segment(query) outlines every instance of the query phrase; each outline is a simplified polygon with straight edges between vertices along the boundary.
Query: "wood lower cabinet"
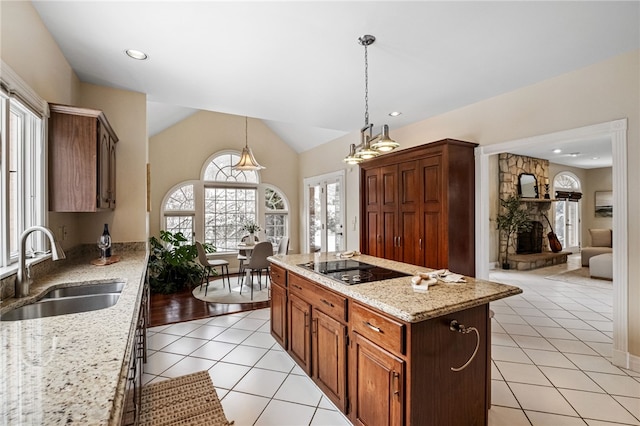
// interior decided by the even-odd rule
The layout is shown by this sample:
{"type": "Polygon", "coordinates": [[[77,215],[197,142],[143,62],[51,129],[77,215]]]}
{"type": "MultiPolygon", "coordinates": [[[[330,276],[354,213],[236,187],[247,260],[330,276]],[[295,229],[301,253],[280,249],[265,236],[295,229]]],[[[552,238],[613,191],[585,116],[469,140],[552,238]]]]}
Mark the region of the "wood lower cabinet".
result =
{"type": "Polygon", "coordinates": [[[286,282],[286,271],[282,268],[276,265],[271,265],[270,269],[271,293],[271,319],[270,323],[271,333],[274,338],[283,348],[287,348],[287,305],[286,282]]]}
{"type": "Polygon", "coordinates": [[[403,388],[405,377],[405,362],[357,333],[353,333],[350,354],[350,419],[357,426],[377,426],[400,425],[404,424],[404,395],[403,388]]]}
{"type": "Polygon", "coordinates": [[[118,138],[102,111],[85,108],[54,104],[50,104],[49,135],[48,143],[49,169],[49,210],[61,212],[91,212],[115,208],[116,162],[116,145],[118,138]]]}
{"type": "MultiPolygon", "coordinates": [[[[287,330],[287,344],[283,346],[330,400],[345,413],[353,424],[360,426],[398,426],[487,425],[490,387],[490,324],[488,303],[416,323],[408,323],[360,302],[330,290],[290,271],[286,271],[286,308],[288,312],[286,327],[272,327],[272,334],[280,342],[278,336],[283,329],[287,330]],[[450,330],[453,320],[477,331],[465,333],[450,330]],[[471,358],[477,343],[478,351],[466,367],[458,371],[471,358]]],[[[279,322],[284,304],[280,295],[272,299],[271,322],[279,322]]]]}
{"type": "Polygon", "coordinates": [[[346,317],[346,297],[339,295],[327,290],[300,276],[288,273],[288,301],[289,321],[287,325],[289,331],[288,336],[288,352],[299,365],[315,382],[335,405],[342,410],[346,409],[347,334],[346,317]]]}
{"type": "Polygon", "coordinates": [[[347,327],[316,308],[312,313],[312,377],[323,392],[335,405],[343,411],[346,407],[346,376],[347,368],[346,345],[347,327]]]}
{"type": "Polygon", "coordinates": [[[294,359],[307,374],[311,376],[311,339],[310,326],[311,306],[310,304],[294,294],[290,294],[288,303],[289,317],[289,345],[288,350],[290,354],[294,359]]]}
{"type": "Polygon", "coordinates": [[[477,144],[449,139],[435,142],[384,155],[361,163],[361,201],[360,205],[361,229],[360,249],[362,253],[435,269],[446,268],[466,276],[475,276],[475,239],[474,216],[475,194],[475,170],[474,149],[477,144]]]}

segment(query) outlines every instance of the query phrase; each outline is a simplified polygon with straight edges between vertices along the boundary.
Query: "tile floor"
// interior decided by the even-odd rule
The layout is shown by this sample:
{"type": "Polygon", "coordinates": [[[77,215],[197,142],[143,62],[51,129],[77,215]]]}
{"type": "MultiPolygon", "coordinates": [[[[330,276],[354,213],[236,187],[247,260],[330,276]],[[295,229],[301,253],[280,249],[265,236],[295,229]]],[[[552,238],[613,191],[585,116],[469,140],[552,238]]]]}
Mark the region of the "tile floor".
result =
{"type": "MultiPolygon", "coordinates": [[[[590,286],[550,280],[544,277],[579,266],[579,259],[572,255],[568,264],[525,273],[514,271],[493,271],[491,280],[517,285],[525,290],[523,294],[491,303],[494,313],[492,343],[492,407],[489,413],[489,426],[547,425],[551,426],[570,425],[640,425],[640,374],[615,367],[610,363],[612,334],[612,285],[605,281],[596,281],[590,286]]],[[[276,425],[281,426],[318,425],[337,426],[350,424],[294,362],[275,342],[269,333],[269,309],[254,311],[151,328],[149,332],[149,356],[143,380],[147,383],[202,370],[209,371],[228,418],[235,420],[235,425],[276,425]]]]}

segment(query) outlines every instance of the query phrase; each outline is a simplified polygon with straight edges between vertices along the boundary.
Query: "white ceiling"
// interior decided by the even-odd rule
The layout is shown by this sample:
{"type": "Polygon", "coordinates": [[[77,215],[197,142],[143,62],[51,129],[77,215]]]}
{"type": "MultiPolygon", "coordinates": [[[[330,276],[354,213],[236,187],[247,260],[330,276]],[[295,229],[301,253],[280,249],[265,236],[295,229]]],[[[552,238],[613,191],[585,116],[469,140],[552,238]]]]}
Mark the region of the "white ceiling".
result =
{"type": "Polygon", "coordinates": [[[149,101],[148,115],[150,136],[200,109],[260,118],[298,153],[357,130],[364,125],[364,49],[356,40],[364,34],[373,34],[378,39],[369,49],[369,120],[378,126],[385,123],[394,129],[640,48],[640,3],[605,1],[507,2],[417,1],[409,2],[387,1],[246,2],[200,1],[193,2],[165,1],[119,2],[107,1],[33,1],[35,7],[81,81],[146,93],[149,101]],[[123,54],[128,47],[148,53],[148,61],[135,61],[123,54]],[[400,117],[388,117],[390,111],[402,111],[400,117]]]}

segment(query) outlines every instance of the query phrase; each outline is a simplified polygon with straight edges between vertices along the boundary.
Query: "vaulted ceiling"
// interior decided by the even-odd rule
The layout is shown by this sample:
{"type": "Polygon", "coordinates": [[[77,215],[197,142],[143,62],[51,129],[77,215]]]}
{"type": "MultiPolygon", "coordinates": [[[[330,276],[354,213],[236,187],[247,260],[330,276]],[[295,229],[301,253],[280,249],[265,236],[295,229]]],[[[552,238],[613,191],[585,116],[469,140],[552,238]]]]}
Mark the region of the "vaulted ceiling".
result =
{"type": "Polygon", "coordinates": [[[409,2],[387,1],[248,2],[244,1],[143,1],[139,2],[83,1],[34,1],[35,7],[81,81],[148,94],[150,136],[199,109],[260,118],[299,153],[358,129],[364,124],[364,49],[357,41],[360,36],[371,33],[378,39],[369,48],[369,121],[377,125],[387,123],[393,129],[516,89],[640,48],[640,3],[607,1],[494,2],[480,1],[409,2]],[[146,61],[135,61],[125,55],[125,49],[137,49],[149,54],[146,61]],[[391,111],[403,112],[399,117],[389,117],[391,111]]]}

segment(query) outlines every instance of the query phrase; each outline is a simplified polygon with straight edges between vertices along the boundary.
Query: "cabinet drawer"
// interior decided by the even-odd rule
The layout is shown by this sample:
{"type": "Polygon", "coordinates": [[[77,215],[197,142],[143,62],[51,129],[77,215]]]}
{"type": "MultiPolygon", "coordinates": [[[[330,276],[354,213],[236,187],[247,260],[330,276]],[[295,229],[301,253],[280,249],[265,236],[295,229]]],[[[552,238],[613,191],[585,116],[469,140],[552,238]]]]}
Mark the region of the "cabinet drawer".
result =
{"type": "Polygon", "coordinates": [[[289,276],[289,288],[290,292],[299,296],[315,307],[319,309],[336,320],[346,321],[346,313],[347,297],[336,294],[313,283],[306,279],[291,273],[289,276]]]}
{"type": "Polygon", "coordinates": [[[278,265],[271,263],[270,268],[270,278],[271,282],[281,286],[282,287],[286,287],[287,283],[286,282],[286,270],[278,265]]]}
{"type": "Polygon", "coordinates": [[[400,322],[387,317],[356,303],[352,303],[350,323],[353,330],[371,341],[388,350],[401,354],[405,354],[405,339],[406,329],[405,325],[400,322]]]}

